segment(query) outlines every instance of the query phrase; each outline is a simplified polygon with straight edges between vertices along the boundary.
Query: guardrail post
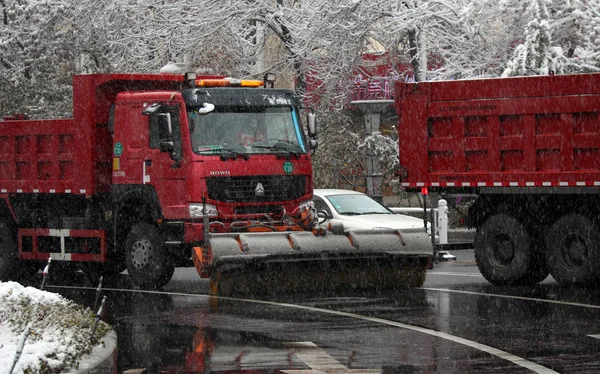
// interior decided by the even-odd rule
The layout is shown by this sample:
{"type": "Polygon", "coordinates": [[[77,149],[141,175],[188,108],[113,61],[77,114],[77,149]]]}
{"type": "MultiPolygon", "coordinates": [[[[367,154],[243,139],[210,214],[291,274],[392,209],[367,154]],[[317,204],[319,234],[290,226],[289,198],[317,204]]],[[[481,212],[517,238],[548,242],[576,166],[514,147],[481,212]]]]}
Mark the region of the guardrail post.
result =
{"type": "Polygon", "coordinates": [[[99,310],[97,312],[94,323],[92,331],[90,340],[91,344],[95,344],[96,343],[94,337],[96,330],[103,313],[107,297],[103,296],[99,310]]]}
{"type": "Polygon", "coordinates": [[[99,300],[100,294],[101,296],[102,288],[103,276],[101,276],[99,282],[98,286],[96,290],[96,294],[93,309],[91,310],[96,310],[98,305],[97,305],[99,300]]]}
{"type": "Polygon", "coordinates": [[[45,285],[47,278],[49,275],[50,267],[52,258],[50,257],[49,256],[48,261],[42,272],[42,282],[40,288],[42,290],[44,290],[45,285]]]}
{"type": "Polygon", "coordinates": [[[438,207],[437,211],[438,215],[439,242],[440,245],[448,244],[448,212],[447,201],[441,198],[438,202],[438,207]]]}

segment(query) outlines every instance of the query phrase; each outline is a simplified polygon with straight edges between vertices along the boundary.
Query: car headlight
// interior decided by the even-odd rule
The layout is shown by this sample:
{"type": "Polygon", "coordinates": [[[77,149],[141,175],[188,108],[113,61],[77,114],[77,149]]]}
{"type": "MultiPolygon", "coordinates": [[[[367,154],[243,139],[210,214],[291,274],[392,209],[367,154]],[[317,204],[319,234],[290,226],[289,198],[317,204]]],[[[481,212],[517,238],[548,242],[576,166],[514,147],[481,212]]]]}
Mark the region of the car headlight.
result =
{"type": "MultiPolygon", "coordinates": [[[[192,203],[188,205],[189,218],[202,218],[203,216],[203,204],[201,203],[192,203]]],[[[217,217],[218,215],[218,211],[215,205],[210,204],[206,204],[205,207],[207,216],[210,217],[217,217]]]]}

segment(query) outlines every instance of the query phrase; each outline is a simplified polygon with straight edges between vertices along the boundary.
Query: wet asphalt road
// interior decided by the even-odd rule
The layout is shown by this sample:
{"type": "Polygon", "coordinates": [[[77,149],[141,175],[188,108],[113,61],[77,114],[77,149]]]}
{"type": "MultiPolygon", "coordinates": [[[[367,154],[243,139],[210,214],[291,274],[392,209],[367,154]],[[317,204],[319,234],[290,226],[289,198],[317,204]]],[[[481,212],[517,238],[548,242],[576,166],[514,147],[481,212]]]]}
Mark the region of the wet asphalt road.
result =
{"type": "MultiPolygon", "coordinates": [[[[437,265],[429,272],[423,288],[397,290],[378,294],[349,294],[280,296],[261,300],[208,297],[208,281],[200,279],[193,268],[178,269],[172,281],[160,292],[144,292],[135,289],[124,275],[105,283],[107,300],[106,319],[118,333],[119,371],[146,367],[148,373],[245,372],[305,374],[318,373],[529,373],[600,373],[600,292],[596,289],[565,289],[558,287],[551,277],[535,287],[497,287],[489,285],[478,272],[471,250],[451,252],[459,259],[437,265]]],[[[95,297],[94,285],[84,279],[79,283],[89,285],[80,289],[60,286],[49,288],[85,305],[93,306],[95,297]]]]}

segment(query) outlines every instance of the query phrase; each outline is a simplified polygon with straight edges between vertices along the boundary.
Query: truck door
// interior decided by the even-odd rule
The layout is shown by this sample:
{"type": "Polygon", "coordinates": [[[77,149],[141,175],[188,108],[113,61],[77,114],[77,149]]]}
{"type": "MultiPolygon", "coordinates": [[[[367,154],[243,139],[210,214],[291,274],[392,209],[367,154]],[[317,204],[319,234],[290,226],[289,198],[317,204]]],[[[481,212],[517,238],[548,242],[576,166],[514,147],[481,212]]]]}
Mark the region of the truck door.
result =
{"type": "Polygon", "coordinates": [[[182,138],[180,120],[179,106],[163,106],[159,112],[149,115],[149,138],[148,149],[143,166],[143,183],[152,185],[157,192],[163,211],[163,215],[167,218],[185,218],[186,214],[185,170],[187,165],[184,161],[182,145],[182,138]]]}

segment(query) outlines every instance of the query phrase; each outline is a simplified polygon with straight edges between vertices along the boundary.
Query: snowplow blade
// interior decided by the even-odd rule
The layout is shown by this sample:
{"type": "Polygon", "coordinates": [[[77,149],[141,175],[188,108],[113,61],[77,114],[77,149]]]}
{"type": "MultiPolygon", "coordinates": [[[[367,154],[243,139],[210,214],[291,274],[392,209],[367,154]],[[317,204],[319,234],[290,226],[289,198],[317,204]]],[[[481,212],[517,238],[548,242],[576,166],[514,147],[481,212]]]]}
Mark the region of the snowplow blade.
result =
{"type": "Polygon", "coordinates": [[[227,295],[328,291],[346,290],[383,289],[421,286],[424,281],[428,262],[433,255],[433,247],[430,238],[423,228],[407,230],[352,230],[343,235],[337,235],[327,231],[313,233],[308,231],[289,232],[217,234],[211,235],[209,247],[194,247],[193,259],[200,275],[211,279],[211,294],[227,295]]]}

